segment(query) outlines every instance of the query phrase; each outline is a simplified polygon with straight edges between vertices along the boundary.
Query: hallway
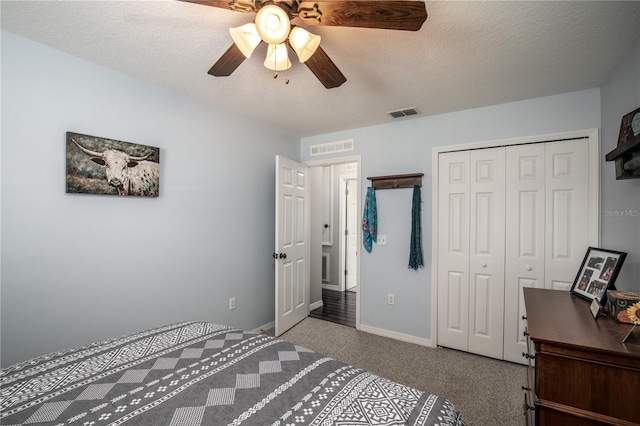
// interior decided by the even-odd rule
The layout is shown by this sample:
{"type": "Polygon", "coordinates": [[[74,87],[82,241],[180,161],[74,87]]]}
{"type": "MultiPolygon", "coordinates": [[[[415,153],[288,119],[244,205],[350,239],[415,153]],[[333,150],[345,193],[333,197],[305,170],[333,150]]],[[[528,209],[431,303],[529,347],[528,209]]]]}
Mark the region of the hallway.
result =
{"type": "Polygon", "coordinates": [[[310,312],[309,316],[315,318],[340,324],[352,327],[355,327],[356,307],[356,292],[349,291],[341,292],[333,290],[322,289],[322,294],[323,306],[310,312]]]}

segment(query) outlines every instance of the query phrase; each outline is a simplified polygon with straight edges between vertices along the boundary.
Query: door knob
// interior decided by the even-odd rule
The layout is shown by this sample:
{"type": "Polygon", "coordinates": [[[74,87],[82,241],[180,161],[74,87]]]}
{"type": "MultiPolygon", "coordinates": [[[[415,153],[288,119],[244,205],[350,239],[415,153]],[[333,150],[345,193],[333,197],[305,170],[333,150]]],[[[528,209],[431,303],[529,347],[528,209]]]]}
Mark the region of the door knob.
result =
{"type": "Polygon", "coordinates": [[[481,267],[484,268],[488,267],[487,266],[487,263],[483,262],[482,264],[481,262],[481,267]]]}
{"type": "Polygon", "coordinates": [[[286,253],[280,253],[279,256],[280,259],[286,259],[287,256],[286,253]]]}
{"type": "Polygon", "coordinates": [[[532,271],[532,269],[533,269],[531,265],[528,265],[524,268],[528,271],[532,271]]]}
{"type": "Polygon", "coordinates": [[[274,252],[272,255],[273,258],[276,259],[278,258],[278,255],[274,252]]]}

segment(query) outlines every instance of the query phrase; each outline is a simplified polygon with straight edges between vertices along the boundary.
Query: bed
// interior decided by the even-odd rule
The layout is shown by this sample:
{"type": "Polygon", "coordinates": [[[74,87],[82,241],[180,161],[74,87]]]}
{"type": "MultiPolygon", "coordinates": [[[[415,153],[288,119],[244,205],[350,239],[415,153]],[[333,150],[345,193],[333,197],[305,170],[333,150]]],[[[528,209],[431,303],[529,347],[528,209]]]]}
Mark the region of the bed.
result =
{"type": "Polygon", "coordinates": [[[278,426],[313,425],[465,425],[462,417],[451,402],[444,398],[393,382],[286,341],[269,336],[206,322],[182,322],[47,355],[1,369],[0,424],[5,425],[69,425],[87,426],[110,425],[164,425],[177,426],[226,425],[273,425],[278,426]]]}

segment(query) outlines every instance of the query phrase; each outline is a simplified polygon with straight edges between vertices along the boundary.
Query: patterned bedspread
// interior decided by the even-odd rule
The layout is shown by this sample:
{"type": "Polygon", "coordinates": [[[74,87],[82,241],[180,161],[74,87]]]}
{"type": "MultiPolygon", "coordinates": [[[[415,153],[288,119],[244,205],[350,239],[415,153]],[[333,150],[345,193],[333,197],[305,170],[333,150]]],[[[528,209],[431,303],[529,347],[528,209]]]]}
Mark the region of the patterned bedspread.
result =
{"type": "Polygon", "coordinates": [[[184,322],[48,355],[2,369],[0,375],[0,424],[5,425],[67,425],[90,426],[113,425],[168,425],[172,426],[237,425],[464,425],[460,415],[449,401],[387,380],[280,339],[204,322],[184,322]]]}

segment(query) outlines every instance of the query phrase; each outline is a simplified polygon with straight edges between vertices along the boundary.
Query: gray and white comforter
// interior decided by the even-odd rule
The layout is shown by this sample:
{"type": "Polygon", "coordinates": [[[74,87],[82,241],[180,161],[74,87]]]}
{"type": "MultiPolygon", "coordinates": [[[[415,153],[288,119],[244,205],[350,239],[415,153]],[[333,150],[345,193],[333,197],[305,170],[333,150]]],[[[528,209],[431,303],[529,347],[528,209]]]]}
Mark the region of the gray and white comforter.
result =
{"type": "Polygon", "coordinates": [[[0,375],[0,424],[5,425],[70,425],[74,426],[129,425],[168,425],[172,426],[239,425],[464,425],[461,416],[448,400],[390,381],[321,355],[303,347],[275,338],[205,322],[184,322],[44,356],[2,369],[0,375]]]}

